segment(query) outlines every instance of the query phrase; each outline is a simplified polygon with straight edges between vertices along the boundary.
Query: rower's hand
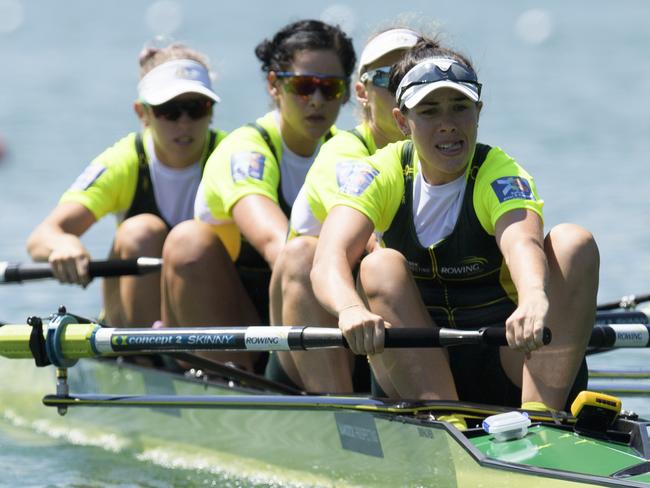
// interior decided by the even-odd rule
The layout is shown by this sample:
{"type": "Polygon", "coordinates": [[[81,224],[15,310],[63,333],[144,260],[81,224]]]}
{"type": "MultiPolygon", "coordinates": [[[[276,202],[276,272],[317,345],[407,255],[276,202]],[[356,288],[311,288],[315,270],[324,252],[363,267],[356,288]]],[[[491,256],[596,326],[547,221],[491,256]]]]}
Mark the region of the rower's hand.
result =
{"type": "Polygon", "coordinates": [[[81,242],[76,236],[68,235],[69,238],[63,239],[59,242],[57,247],[53,249],[49,256],[48,260],[51,266],[54,277],[63,283],[68,283],[77,284],[85,287],[90,283],[91,279],[88,270],[90,255],[81,242]]]}
{"type": "Polygon", "coordinates": [[[543,330],[547,323],[549,305],[547,295],[542,291],[528,294],[525,299],[521,299],[517,308],[513,313],[506,321],[506,337],[510,348],[524,352],[528,358],[531,352],[543,346],[543,330]]]}
{"type": "Polygon", "coordinates": [[[377,354],[383,352],[384,346],[384,336],[385,322],[381,317],[369,311],[362,305],[353,306],[345,308],[339,312],[339,320],[338,325],[348,343],[351,350],[354,354],[361,355],[377,354]]]}

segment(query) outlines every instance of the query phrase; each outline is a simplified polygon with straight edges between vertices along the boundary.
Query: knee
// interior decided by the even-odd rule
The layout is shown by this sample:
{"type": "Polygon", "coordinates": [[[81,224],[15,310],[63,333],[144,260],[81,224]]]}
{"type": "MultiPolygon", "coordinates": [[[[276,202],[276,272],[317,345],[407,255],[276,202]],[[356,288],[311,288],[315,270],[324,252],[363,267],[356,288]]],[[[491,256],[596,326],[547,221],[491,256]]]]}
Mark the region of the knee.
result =
{"type": "Polygon", "coordinates": [[[404,287],[406,282],[412,280],[412,276],[406,259],[401,253],[393,249],[382,248],[371,253],[364,258],[361,262],[359,273],[360,284],[364,291],[368,299],[382,298],[388,298],[392,296],[396,296],[397,292],[404,287]]]}
{"type": "Polygon", "coordinates": [[[195,274],[204,271],[214,271],[215,267],[225,260],[231,262],[225,247],[217,235],[212,232],[209,227],[202,223],[195,221],[189,220],[179,224],[170,231],[164,244],[162,254],[165,271],[177,274],[195,274]]]}
{"type": "Polygon", "coordinates": [[[597,275],[599,270],[600,258],[598,247],[594,237],[591,233],[582,227],[574,224],[565,223],[557,225],[550,231],[545,240],[545,250],[551,266],[556,263],[565,272],[572,270],[579,271],[582,275],[588,273],[597,275]]]}
{"type": "Polygon", "coordinates": [[[313,266],[313,262],[318,238],[305,236],[292,239],[286,243],[274,268],[274,272],[276,272],[282,277],[283,287],[290,283],[298,283],[305,285],[310,283],[310,273],[313,266]]]}
{"type": "Polygon", "coordinates": [[[116,233],[115,240],[115,248],[120,256],[124,258],[131,257],[137,257],[145,255],[154,256],[160,256],[162,251],[163,245],[168,232],[167,226],[162,219],[152,214],[141,214],[130,218],[121,223],[116,233]]]}

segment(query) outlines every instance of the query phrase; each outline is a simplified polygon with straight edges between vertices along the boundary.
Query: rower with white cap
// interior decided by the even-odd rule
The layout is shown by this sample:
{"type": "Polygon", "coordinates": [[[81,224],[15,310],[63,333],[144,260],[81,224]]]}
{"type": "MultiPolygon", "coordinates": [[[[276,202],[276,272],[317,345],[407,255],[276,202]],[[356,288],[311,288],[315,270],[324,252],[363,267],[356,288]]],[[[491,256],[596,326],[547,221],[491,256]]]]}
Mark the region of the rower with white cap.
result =
{"type": "MultiPolygon", "coordinates": [[[[396,102],[388,89],[388,75],[392,65],[400,60],[405,51],[416,43],[420,37],[419,33],[409,28],[395,27],[380,32],[369,39],[362,52],[357,70],[358,80],[355,85],[356,98],[361,108],[362,122],[352,130],[339,132],[320,149],[314,167],[341,167],[337,174],[317,175],[334,179],[342,177],[353,183],[356,179],[363,183],[363,173],[346,174],[347,161],[365,158],[387,144],[404,138],[391,114],[396,102]]],[[[277,261],[271,281],[272,319],[274,324],[295,325],[336,326],[336,318],[323,309],[314,296],[309,277],[321,225],[326,215],[325,204],[316,192],[307,192],[303,186],[297,197],[291,212],[289,239],[277,261]]],[[[321,351],[281,353],[271,355],[266,372],[272,379],[284,381],[311,392],[346,392],[366,390],[369,378],[367,362],[358,361],[355,365],[349,352],[344,350],[325,350],[321,351]]]]}
{"type": "MultiPolygon", "coordinates": [[[[194,201],[205,162],[212,151],[225,136],[226,132],[210,129],[213,107],[219,100],[211,85],[211,77],[206,58],[200,53],[181,44],[172,44],[161,48],[146,47],[140,55],[140,82],[134,108],[145,130],[129,134],[95,158],[63,195],[53,211],[32,233],[27,242],[28,251],[35,260],[48,260],[58,281],[86,286],[90,280],[88,269],[90,254],[79,238],[91,226],[110,212],[117,217],[118,225],[110,253],[111,257],[125,259],[143,256],[161,256],[163,244],[170,229],[179,223],[193,217],[194,201]]],[[[144,276],[105,279],[103,290],[105,321],[112,326],[152,324],[160,318],[160,273],[144,276]]]]}
{"type": "Polygon", "coordinates": [[[392,398],[461,400],[538,409],[559,409],[586,384],[585,348],[594,322],[599,262],[597,246],[591,234],[574,224],[558,224],[544,239],[542,205],[532,177],[500,148],[477,143],[482,86],[470,62],[464,56],[433,41],[421,40],[391,69],[389,87],[398,105],[392,112],[399,127],[411,140],[390,144],[366,159],[347,162],[346,178],[326,178],[327,171],[336,172],[339,168],[314,166],[303,187],[326,202],[327,217],[320,232],[311,277],[315,295],[326,310],[338,318],[338,324],[353,352],[367,355],[375,375],[386,394],[392,398]],[[465,329],[504,323],[509,347],[451,347],[447,349],[384,349],[385,328],[428,327],[434,325],[465,329]],[[362,257],[372,232],[380,233],[382,248],[362,257]],[[552,329],[552,344],[543,347],[542,332],[544,327],[552,329]],[[359,278],[355,284],[352,270],[360,259],[359,278]]]}

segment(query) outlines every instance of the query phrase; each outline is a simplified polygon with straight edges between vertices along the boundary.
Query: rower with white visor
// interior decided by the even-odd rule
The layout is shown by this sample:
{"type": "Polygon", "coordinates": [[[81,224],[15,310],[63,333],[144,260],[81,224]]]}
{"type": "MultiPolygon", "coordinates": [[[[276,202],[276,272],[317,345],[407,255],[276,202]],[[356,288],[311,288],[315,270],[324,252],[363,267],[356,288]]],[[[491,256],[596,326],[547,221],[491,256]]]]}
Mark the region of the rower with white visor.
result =
{"type": "MultiPolygon", "coordinates": [[[[74,283],[85,287],[91,280],[88,271],[90,255],[80,238],[93,224],[108,214],[114,214],[118,224],[110,252],[111,258],[128,259],[143,256],[159,257],[170,229],[193,216],[195,199],[205,163],[212,151],[227,135],[224,131],[210,129],[213,107],[220,99],[213,90],[208,63],[204,55],[181,44],[172,44],[162,47],[146,47],[140,54],[140,81],[134,109],[143,127],[142,132],[132,132],[107,149],[92,161],[62,196],[56,208],[33,231],[27,243],[29,254],[36,260],[50,261],[55,278],[64,283],[74,283]]],[[[114,327],[152,324],[161,318],[160,272],[138,277],[106,278],[103,283],[104,321],[114,327]]]]}
{"type": "Polygon", "coordinates": [[[320,193],[329,210],[320,233],[311,277],[315,295],[325,309],[338,318],[338,324],[354,353],[367,355],[375,375],[386,395],[392,398],[461,400],[544,409],[564,409],[567,403],[586,383],[585,349],[594,321],[599,261],[596,243],[590,233],[573,223],[556,226],[544,237],[541,200],[532,177],[499,147],[477,143],[482,86],[468,58],[433,41],[423,40],[410,49],[391,71],[389,86],[398,106],[392,112],[398,126],[411,140],[390,144],[370,157],[349,163],[364,168],[362,183],[322,177],[336,168],[314,168],[305,183],[306,191],[320,193]],[[443,349],[383,350],[385,328],[428,327],[434,325],[472,330],[486,325],[505,324],[509,347],[454,347],[443,349]],[[380,234],[382,247],[362,258],[357,283],[352,271],[373,232],[380,234]],[[553,343],[543,347],[542,328],[551,328],[553,343]]]}

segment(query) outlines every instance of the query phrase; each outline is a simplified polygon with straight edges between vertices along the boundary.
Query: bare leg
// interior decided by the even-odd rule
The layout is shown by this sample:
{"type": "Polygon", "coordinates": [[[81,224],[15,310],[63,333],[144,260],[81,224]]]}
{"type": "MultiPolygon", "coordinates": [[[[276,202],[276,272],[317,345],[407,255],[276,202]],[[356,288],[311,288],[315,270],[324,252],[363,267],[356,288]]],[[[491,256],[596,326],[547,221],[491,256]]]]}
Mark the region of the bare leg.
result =
{"type": "MultiPolygon", "coordinates": [[[[303,325],[337,327],[337,320],[322,307],[314,295],[311,285],[310,274],[318,238],[305,236],[292,239],[285,246],[275,265],[271,287],[275,287],[278,295],[277,287],[281,289],[281,322],[285,325],[303,325]]],[[[319,351],[280,353],[278,356],[283,367],[292,380],[309,392],[324,392],[349,393],[353,391],[352,374],[353,357],[348,351],[341,349],[319,351]]]]}
{"type": "Polygon", "coordinates": [[[532,353],[530,360],[524,360],[523,354],[512,351],[501,351],[502,363],[509,376],[516,382],[519,376],[522,387],[522,402],[540,401],[548,406],[559,410],[564,409],[567,397],[578,371],[594,324],[599,274],[599,252],[593,236],[583,228],[572,224],[561,224],[551,230],[545,240],[545,250],[549,267],[549,280],[548,291],[550,307],[548,325],[552,331],[553,337],[550,345],[532,353]],[[517,372],[523,361],[523,374],[517,372]]]}
{"type": "MultiPolygon", "coordinates": [[[[108,278],[104,280],[103,288],[106,322],[115,327],[139,326],[144,327],[152,325],[154,321],[160,319],[160,273],[156,272],[142,276],[127,276],[116,278],[108,278]]],[[[157,257],[161,256],[164,241],[167,235],[167,226],[160,218],[151,214],[140,214],[126,220],[118,228],[111,252],[111,258],[127,259],[144,256],[157,257]]]]}
{"type": "MultiPolygon", "coordinates": [[[[393,327],[431,327],[433,323],[421,299],[420,294],[403,255],[393,249],[383,249],[373,252],[362,260],[360,275],[360,285],[364,292],[371,311],[383,317],[393,327]]],[[[394,390],[400,398],[411,399],[437,399],[454,400],[458,399],[446,352],[442,349],[386,349],[383,353],[370,356],[370,362],[377,379],[384,390],[390,395],[394,390]]]]}
{"type": "MultiPolygon", "coordinates": [[[[233,263],[220,239],[209,226],[197,221],[186,221],[175,227],[168,236],[163,251],[164,264],[162,286],[162,317],[165,327],[184,326],[230,326],[257,325],[261,322],[250,299],[243,286],[233,263]]],[[[254,353],[239,352],[202,353],[206,357],[223,362],[231,361],[251,371],[258,355],[254,353]]]]}

